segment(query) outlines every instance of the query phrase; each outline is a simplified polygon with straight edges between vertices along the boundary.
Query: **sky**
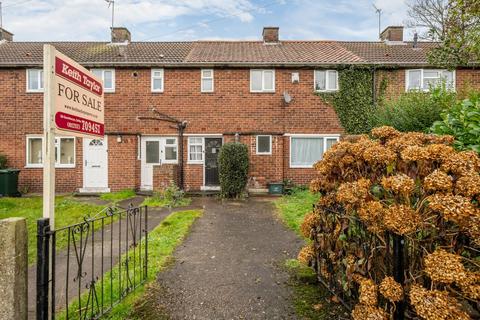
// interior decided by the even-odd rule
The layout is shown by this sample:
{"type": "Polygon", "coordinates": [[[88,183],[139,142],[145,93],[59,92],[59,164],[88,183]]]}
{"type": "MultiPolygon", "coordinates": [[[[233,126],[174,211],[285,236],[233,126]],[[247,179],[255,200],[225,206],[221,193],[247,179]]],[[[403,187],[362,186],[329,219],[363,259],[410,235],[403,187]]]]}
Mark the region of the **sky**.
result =
{"type": "MultiPolygon", "coordinates": [[[[382,29],[389,25],[402,25],[406,17],[407,7],[404,0],[115,0],[114,25],[127,27],[131,31],[133,41],[179,41],[202,40],[257,40],[261,38],[262,28],[266,26],[280,26],[280,40],[358,40],[373,41],[378,39],[378,18],[372,4],[382,9],[382,29]]],[[[14,34],[14,41],[109,41],[112,11],[106,0],[1,0],[3,11],[3,27],[14,34]]],[[[411,38],[412,31],[406,31],[406,39],[411,38]]]]}

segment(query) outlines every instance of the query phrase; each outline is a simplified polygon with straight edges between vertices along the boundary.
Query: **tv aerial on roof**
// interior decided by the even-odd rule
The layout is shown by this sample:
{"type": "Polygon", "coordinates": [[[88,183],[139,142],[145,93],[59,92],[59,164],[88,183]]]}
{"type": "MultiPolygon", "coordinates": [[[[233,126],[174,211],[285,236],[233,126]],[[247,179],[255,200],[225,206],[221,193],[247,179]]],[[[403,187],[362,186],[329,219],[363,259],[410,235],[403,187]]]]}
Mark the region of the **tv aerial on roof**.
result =
{"type": "Polygon", "coordinates": [[[111,27],[113,30],[114,24],[114,14],[115,0],[106,0],[104,1],[108,3],[108,4],[109,9],[111,5],[112,8],[112,14],[111,27]]]}
{"type": "Polygon", "coordinates": [[[378,33],[380,39],[381,29],[381,19],[382,9],[377,7],[373,2],[372,5],[373,6],[375,10],[378,15],[378,33]]]}

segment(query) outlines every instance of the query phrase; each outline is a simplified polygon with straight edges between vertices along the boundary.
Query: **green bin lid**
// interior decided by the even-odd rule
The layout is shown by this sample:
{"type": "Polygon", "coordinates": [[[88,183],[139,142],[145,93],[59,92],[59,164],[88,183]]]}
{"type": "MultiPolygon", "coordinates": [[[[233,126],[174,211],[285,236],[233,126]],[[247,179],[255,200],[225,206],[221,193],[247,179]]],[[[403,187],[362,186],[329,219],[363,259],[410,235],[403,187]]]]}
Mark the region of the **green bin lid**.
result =
{"type": "Polygon", "coordinates": [[[0,169],[0,173],[16,173],[20,171],[19,169],[0,169]]]}

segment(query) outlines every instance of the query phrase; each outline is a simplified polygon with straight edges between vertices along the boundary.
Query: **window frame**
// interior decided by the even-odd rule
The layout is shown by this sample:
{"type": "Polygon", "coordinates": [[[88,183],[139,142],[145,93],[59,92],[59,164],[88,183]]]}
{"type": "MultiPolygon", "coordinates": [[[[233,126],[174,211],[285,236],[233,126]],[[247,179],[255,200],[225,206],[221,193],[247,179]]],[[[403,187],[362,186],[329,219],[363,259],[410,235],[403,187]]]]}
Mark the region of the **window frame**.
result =
{"type": "Polygon", "coordinates": [[[44,92],[44,84],[43,82],[43,87],[40,87],[40,85],[43,81],[43,69],[39,68],[27,68],[26,71],[26,92],[29,93],[39,93],[44,92]],[[29,81],[30,77],[29,75],[29,71],[39,71],[37,76],[39,83],[39,88],[37,89],[30,89],[29,86],[29,81]]]}
{"type": "Polygon", "coordinates": [[[253,93],[275,93],[275,69],[250,69],[250,92],[253,93]],[[262,72],[262,89],[258,90],[254,90],[252,84],[253,86],[253,82],[252,80],[253,76],[253,72],[254,72],[257,71],[262,72]],[[272,72],[272,89],[265,89],[265,72],[272,72]]]}
{"type": "Polygon", "coordinates": [[[170,164],[177,164],[178,162],[179,154],[178,149],[179,151],[178,142],[178,138],[176,137],[164,137],[163,140],[161,151],[162,154],[163,152],[163,160],[161,156],[161,163],[170,164]],[[171,159],[167,160],[166,157],[166,149],[167,145],[168,147],[172,147],[172,146],[176,148],[176,159],[171,159]],[[167,140],[169,139],[173,139],[175,140],[174,144],[167,144],[167,140]]]}
{"type": "Polygon", "coordinates": [[[210,93],[214,92],[214,69],[201,69],[201,93],[210,93]],[[211,80],[212,82],[212,86],[211,90],[205,90],[203,86],[203,81],[205,80],[211,80]],[[211,77],[205,77],[204,75],[204,71],[210,71],[211,73],[211,77]]]}
{"type": "Polygon", "coordinates": [[[203,164],[204,162],[205,156],[204,158],[205,145],[205,141],[204,137],[196,136],[190,136],[189,138],[188,136],[187,150],[188,148],[187,157],[187,164],[203,164]],[[201,146],[201,150],[200,153],[202,158],[201,160],[195,159],[197,160],[191,160],[190,156],[191,156],[190,146],[192,145],[199,146],[201,146]],[[191,143],[191,139],[201,139],[201,142],[199,143],[191,143]]]}
{"type": "Polygon", "coordinates": [[[314,69],[314,81],[313,83],[315,92],[335,92],[339,91],[339,75],[337,70],[329,69],[314,69]],[[325,72],[325,88],[324,90],[318,89],[318,91],[316,87],[317,77],[317,72],[318,72],[321,71],[325,72]],[[329,73],[333,71],[336,75],[336,89],[328,89],[329,85],[329,73]]]}
{"type": "Polygon", "coordinates": [[[154,69],[151,69],[151,92],[154,93],[163,93],[164,91],[164,69],[162,68],[158,68],[154,69]],[[154,86],[154,80],[156,80],[157,79],[161,79],[161,89],[155,89],[154,86]],[[156,72],[161,72],[161,77],[155,77],[154,74],[156,72]]]}
{"type": "MultiPolygon", "coordinates": [[[[56,136],[55,139],[55,148],[57,156],[57,160],[55,162],[55,168],[76,168],[76,138],[73,136],[56,136]],[[73,139],[73,164],[64,164],[60,163],[61,155],[60,153],[61,149],[61,144],[63,139],[73,139]]],[[[43,168],[44,166],[43,152],[44,144],[44,137],[40,135],[26,135],[25,158],[25,168],[43,168]],[[28,141],[32,139],[40,139],[42,144],[42,163],[29,163],[30,153],[30,145],[28,141]]]]}
{"type": "MultiPolygon", "coordinates": [[[[424,72],[426,70],[430,71],[443,72],[452,72],[452,87],[450,88],[447,87],[447,90],[454,92],[456,92],[456,70],[440,69],[418,68],[416,69],[405,69],[405,92],[414,91],[428,92],[431,91],[427,88],[424,88],[424,79],[425,81],[424,72]],[[420,88],[409,88],[409,74],[413,71],[420,71],[420,88]]],[[[434,79],[435,78],[427,77],[430,79],[434,79]]]]}
{"type": "Polygon", "coordinates": [[[272,135],[256,135],[256,155],[272,155],[273,139],[272,135]],[[269,137],[269,152],[259,152],[259,137],[269,137]]]}
{"type": "Polygon", "coordinates": [[[292,164],[292,140],[296,138],[322,138],[323,140],[323,149],[322,158],[316,161],[320,161],[323,157],[324,154],[327,150],[327,140],[330,139],[336,139],[337,143],[340,139],[340,135],[338,134],[290,134],[289,137],[289,168],[313,168],[314,163],[311,165],[296,165],[292,164]]]}
{"type": "Polygon", "coordinates": [[[93,71],[101,71],[102,73],[101,79],[103,84],[103,88],[105,93],[114,93],[116,89],[116,80],[115,69],[113,68],[93,68],[89,70],[93,73],[93,71]],[[112,88],[107,88],[105,85],[105,80],[104,82],[105,77],[104,75],[106,71],[111,71],[112,73],[112,88]]]}

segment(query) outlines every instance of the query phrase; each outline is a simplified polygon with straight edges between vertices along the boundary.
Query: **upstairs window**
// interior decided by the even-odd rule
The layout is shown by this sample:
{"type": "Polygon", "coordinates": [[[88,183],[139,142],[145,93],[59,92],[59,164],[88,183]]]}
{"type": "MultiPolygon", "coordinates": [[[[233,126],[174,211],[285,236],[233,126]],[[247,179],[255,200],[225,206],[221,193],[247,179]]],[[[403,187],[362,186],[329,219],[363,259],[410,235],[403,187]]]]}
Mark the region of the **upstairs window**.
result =
{"type": "Polygon", "coordinates": [[[202,69],[201,72],[201,92],[213,92],[214,90],[214,86],[213,73],[214,73],[213,69],[202,69]]]}
{"type": "Polygon", "coordinates": [[[41,69],[27,69],[26,73],[27,91],[28,92],[43,92],[44,88],[43,77],[43,70],[41,69]]]}
{"type": "Polygon", "coordinates": [[[272,136],[270,135],[258,135],[256,138],[256,154],[259,155],[271,155],[272,153],[272,136]]]}
{"type": "Polygon", "coordinates": [[[437,87],[445,84],[446,89],[451,90],[455,90],[455,72],[453,71],[432,69],[413,69],[411,70],[406,70],[406,91],[415,90],[425,91],[429,91],[431,87],[437,87]]]}
{"type": "Polygon", "coordinates": [[[115,70],[113,69],[92,69],[91,72],[103,81],[104,88],[104,92],[115,92],[115,70]]]}
{"type": "Polygon", "coordinates": [[[332,91],[337,91],[338,89],[338,72],[335,70],[315,70],[314,73],[314,83],[315,91],[321,92],[332,91]]]}
{"type": "Polygon", "coordinates": [[[250,92],[275,92],[275,70],[250,70],[250,92]]]}
{"type": "Polygon", "coordinates": [[[152,69],[151,72],[151,91],[154,92],[163,92],[164,90],[164,70],[162,69],[152,69]]]}

